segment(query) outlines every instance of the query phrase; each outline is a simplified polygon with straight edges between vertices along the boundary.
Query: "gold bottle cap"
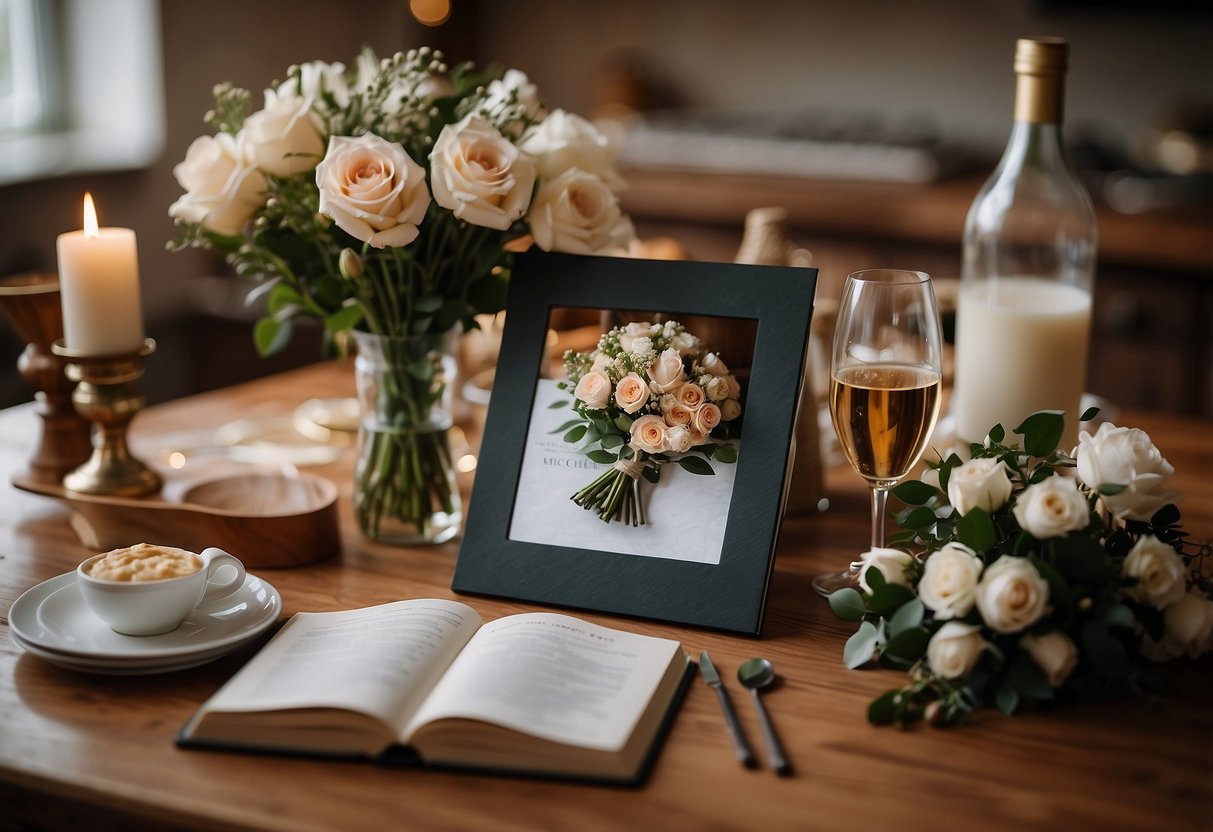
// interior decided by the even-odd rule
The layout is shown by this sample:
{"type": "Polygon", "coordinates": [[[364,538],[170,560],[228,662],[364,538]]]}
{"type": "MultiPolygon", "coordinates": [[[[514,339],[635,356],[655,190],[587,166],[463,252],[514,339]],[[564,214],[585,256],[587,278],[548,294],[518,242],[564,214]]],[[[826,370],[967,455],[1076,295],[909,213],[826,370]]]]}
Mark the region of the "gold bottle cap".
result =
{"type": "Polygon", "coordinates": [[[1014,61],[1014,70],[1017,76],[1015,104],[1015,120],[1020,121],[1061,124],[1063,113],[1064,78],[1068,62],[1069,46],[1065,38],[1041,36],[1017,39],[1014,61]]]}

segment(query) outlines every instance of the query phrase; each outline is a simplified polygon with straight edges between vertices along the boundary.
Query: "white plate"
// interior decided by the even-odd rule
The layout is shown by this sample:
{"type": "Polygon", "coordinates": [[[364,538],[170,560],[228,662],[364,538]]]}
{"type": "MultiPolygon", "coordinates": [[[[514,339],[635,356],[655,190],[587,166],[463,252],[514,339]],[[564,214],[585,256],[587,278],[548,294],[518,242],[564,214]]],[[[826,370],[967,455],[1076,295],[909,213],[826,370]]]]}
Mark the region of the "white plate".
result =
{"type": "Polygon", "coordinates": [[[73,655],[43,650],[21,639],[10,631],[11,639],[22,649],[51,663],[70,670],[107,675],[146,675],[176,671],[201,665],[214,661],[241,647],[243,643],[228,646],[178,659],[120,660],[90,659],[73,655]]]}
{"type": "Polygon", "coordinates": [[[78,662],[135,667],[158,667],[207,657],[212,658],[235,649],[273,624],[282,610],[281,596],[273,586],[250,573],[237,592],[199,607],[173,632],[151,636],[128,636],[114,632],[85,606],[76,585],[76,576],[73,571],[51,579],[28,590],[11,607],[9,617],[10,631],[19,645],[78,662]]]}

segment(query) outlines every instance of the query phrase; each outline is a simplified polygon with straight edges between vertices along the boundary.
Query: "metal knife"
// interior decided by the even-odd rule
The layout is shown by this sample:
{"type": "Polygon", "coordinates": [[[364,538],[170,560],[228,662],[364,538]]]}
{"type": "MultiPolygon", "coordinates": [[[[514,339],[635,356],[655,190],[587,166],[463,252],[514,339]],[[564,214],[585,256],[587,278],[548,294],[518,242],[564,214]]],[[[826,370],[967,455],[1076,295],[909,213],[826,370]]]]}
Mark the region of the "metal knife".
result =
{"type": "Polygon", "coordinates": [[[745,766],[753,768],[756,764],[756,758],[741,729],[738,719],[727,692],[707,652],[702,651],[699,659],[700,669],[705,680],[715,691],[723,712],[737,759],[745,766]]]}

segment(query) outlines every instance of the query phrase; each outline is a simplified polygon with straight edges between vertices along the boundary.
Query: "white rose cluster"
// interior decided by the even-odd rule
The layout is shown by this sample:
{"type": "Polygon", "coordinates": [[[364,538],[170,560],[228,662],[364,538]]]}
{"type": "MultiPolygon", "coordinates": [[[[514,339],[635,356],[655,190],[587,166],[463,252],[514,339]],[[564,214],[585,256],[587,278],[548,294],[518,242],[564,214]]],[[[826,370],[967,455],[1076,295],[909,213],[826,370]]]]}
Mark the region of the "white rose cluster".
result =
{"type": "Polygon", "coordinates": [[[540,249],[582,254],[625,254],[636,235],[631,220],[621,211],[617,195],[624,184],[615,169],[616,149],[610,139],[589,121],[560,109],[548,114],[527,75],[513,68],[465,101],[462,119],[443,125],[425,157],[411,157],[405,148],[418,145],[383,138],[424,131],[439,111],[431,102],[454,91],[438,52],[415,50],[381,61],[367,49],[348,73],[344,64],[313,61],[291,68],[289,80],[265,91],[263,108],[244,119],[240,130],[197,139],[173,173],[186,193],[170,207],[170,216],[220,234],[239,235],[266,205],[273,188],[267,176],[281,181],[315,173],[320,212],[353,238],[376,248],[408,246],[418,238],[431,201],[468,225],[505,232],[522,223],[540,249]]]}
{"type": "Polygon", "coordinates": [[[1102,503],[1118,518],[1146,521],[1161,507],[1174,501],[1175,495],[1166,491],[1166,485],[1174,470],[1151,440],[1147,433],[1139,429],[1117,427],[1109,423],[1102,423],[1094,435],[1084,431],[1079,435],[1079,444],[1075,455],[1078,474],[1088,487],[1094,489],[1107,485],[1122,486],[1124,490],[1114,494],[1101,495],[1102,503]]]}

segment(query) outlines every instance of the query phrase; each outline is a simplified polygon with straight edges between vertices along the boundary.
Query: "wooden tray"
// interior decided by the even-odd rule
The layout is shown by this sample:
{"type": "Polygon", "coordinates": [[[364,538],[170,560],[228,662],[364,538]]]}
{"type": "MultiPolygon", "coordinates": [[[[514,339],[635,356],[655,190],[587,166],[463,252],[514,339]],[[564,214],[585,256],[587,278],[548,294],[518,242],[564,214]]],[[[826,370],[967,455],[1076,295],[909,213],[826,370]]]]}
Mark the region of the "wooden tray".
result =
{"type": "Polygon", "coordinates": [[[71,525],[84,545],[99,552],[143,542],[169,545],[197,552],[212,545],[230,552],[251,569],[301,566],[336,555],[341,549],[336,506],[338,489],[331,481],[312,474],[241,473],[193,483],[181,489],[179,501],[159,496],[132,498],[82,494],[65,489],[61,484],[37,482],[22,476],[12,478],[15,488],[61,500],[73,510],[71,525]]]}

